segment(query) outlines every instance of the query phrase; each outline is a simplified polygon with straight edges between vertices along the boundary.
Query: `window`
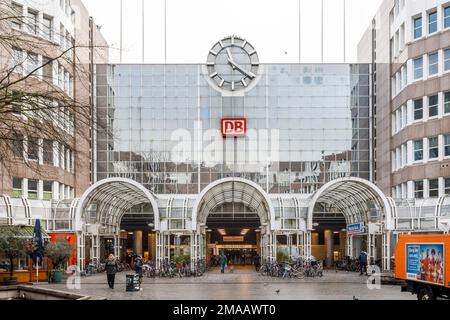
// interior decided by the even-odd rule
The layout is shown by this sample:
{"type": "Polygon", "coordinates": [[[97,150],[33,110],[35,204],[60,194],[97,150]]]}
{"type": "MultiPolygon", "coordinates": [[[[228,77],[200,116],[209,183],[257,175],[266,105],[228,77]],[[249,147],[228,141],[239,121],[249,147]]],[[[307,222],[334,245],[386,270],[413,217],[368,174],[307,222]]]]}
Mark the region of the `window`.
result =
{"type": "Polygon", "coordinates": [[[419,120],[423,119],[423,99],[419,99],[414,101],[414,120],[419,120]]]}
{"type": "Polygon", "coordinates": [[[66,49],[68,49],[72,47],[71,38],[70,33],[66,31],[65,42],[66,40],[66,49]]]}
{"type": "Polygon", "coordinates": [[[444,22],[444,28],[446,28],[450,27],[450,6],[444,8],[444,18],[443,16],[444,22]]]}
{"type": "Polygon", "coordinates": [[[445,94],[444,92],[444,113],[450,113],[450,92],[446,92],[445,94]]]}
{"type": "Polygon", "coordinates": [[[37,138],[30,138],[28,141],[28,160],[38,161],[39,147],[39,142],[37,138]]]}
{"type": "Polygon", "coordinates": [[[428,138],[429,148],[429,159],[434,159],[438,158],[439,154],[439,148],[438,141],[438,137],[428,138]]]}
{"type": "Polygon", "coordinates": [[[35,200],[38,198],[38,180],[28,180],[28,199],[35,200]]]}
{"type": "Polygon", "coordinates": [[[438,57],[438,52],[436,52],[428,55],[429,63],[429,76],[437,74],[439,72],[438,57]]]}
{"type": "Polygon", "coordinates": [[[23,186],[22,188],[23,179],[19,178],[13,177],[13,192],[12,197],[14,198],[18,198],[22,196],[23,194],[23,186]]]}
{"type": "Polygon", "coordinates": [[[437,32],[437,12],[433,12],[428,14],[428,33],[431,34],[437,32]]]}
{"type": "Polygon", "coordinates": [[[434,198],[440,197],[439,196],[439,183],[438,179],[433,179],[429,180],[429,197],[434,198]]]}
{"type": "Polygon", "coordinates": [[[18,158],[23,158],[24,146],[23,137],[21,136],[17,136],[14,138],[13,147],[14,156],[18,158]]]}
{"type": "Polygon", "coordinates": [[[49,140],[44,140],[43,143],[43,160],[44,164],[51,165],[53,165],[53,141],[49,140]]]}
{"type": "Polygon", "coordinates": [[[65,29],[63,24],[60,24],[60,29],[59,42],[62,48],[65,49],[65,43],[66,45],[65,38],[65,29]]]}
{"type": "Polygon", "coordinates": [[[53,18],[49,16],[44,15],[43,18],[43,34],[46,39],[51,40],[53,39],[53,18]]]}
{"type": "Polygon", "coordinates": [[[422,161],[423,159],[423,140],[416,140],[418,141],[414,141],[414,161],[422,161]]]}
{"type": "Polygon", "coordinates": [[[445,189],[444,191],[445,195],[450,195],[450,178],[445,178],[444,181],[444,189],[445,189]]]}
{"type": "Polygon", "coordinates": [[[421,199],[422,197],[423,199],[423,181],[415,181],[414,184],[414,192],[415,198],[421,199]]]}
{"type": "Polygon", "coordinates": [[[403,88],[407,86],[408,85],[407,76],[407,65],[405,64],[402,68],[402,78],[403,88]]]}
{"type": "Polygon", "coordinates": [[[51,181],[43,181],[43,200],[52,200],[53,196],[52,192],[53,188],[53,182],[51,181]]]}
{"type": "Polygon", "coordinates": [[[66,1],[65,6],[65,12],[67,16],[69,16],[71,12],[71,9],[69,0],[64,0],[66,1]]]}
{"type": "Polygon", "coordinates": [[[44,80],[50,82],[48,83],[52,83],[53,81],[53,64],[50,60],[50,58],[44,57],[42,57],[42,75],[44,80]]]}
{"type": "Polygon", "coordinates": [[[444,136],[444,156],[450,156],[450,134],[444,136]]]}
{"type": "Polygon", "coordinates": [[[11,99],[12,99],[11,104],[11,108],[13,113],[17,115],[21,115],[22,113],[22,96],[20,93],[16,92],[12,92],[11,99]]]}
{"type": "Polygon", "coordinates": [[[27,73],[30,74],[38,72],[38,70],[36,70],[38,67],[39,62],[38,55],[32,53],[28,53],[27,58],[27,73]]]}
{"type": "Polygon", "coordinates": [[[63,88],[64,68],[60,65],[59,64],[58,71],[58,85],[61,89],[63,88]]]}
{"type": "Polygon", "coordinates": [[[445,71],[449,71],[450,69],[450,47],[449,49],[445,49],[444,52],[444,69],[445,71]]]}
{"type": "Polygon", "coordinates": [[[32,10],[28,10],[28,32],[29,32],[33,34],[37,34],[38,30],[38,14],[36,11],[32,10]]]}
{"type": "Polygon", "coordinates": [[[429,113],[429,118],[438,116],[438,95],[434,95],[436,96],[432,96],[428,97],[428,101],[429,109],[428,107],[429,113]]]}
{"type": "Polygon", "coordinates": [[[414,39],[418,39],[418,38],[422,37],[422,17],[418,17],[414,19],[414,39]]]}
{"type": "Polygon", "coordinates": [[[22,29],[23,22],[22,24],[23,18],[23,6],[15,3],[12,3],[12,13],[14,18],[12,20],[12,24],[14,28],[18,29],[22,29]]]}
{"type": "Polygon", "coordinates": [[[423,57],[419,57],[421,58],[414,59],[414,80],[417,80],[422,78],[423,76],[423,57]]]}
{"type": "Polygon", "coordinates": [[[65,169],[65,149],[64,145],[61,144],[60,146],[59,153],[59,162],[60,168],[65,169]]]}
{"type": "Polygon", "coordinates": [[[69,75],[69,93],[68,91],[69,96],[71,96],[72,98],[73,94],[73,77],[69,75]]]}
{"type": "Polygon", "coordinates": [[[15,70],[14,71],[19,73],[23,73],[23,61],[24,63],[23,55],[23,51],[17,48],[13,48],[12,51],[12,64],[11,68],[15,70]]]}

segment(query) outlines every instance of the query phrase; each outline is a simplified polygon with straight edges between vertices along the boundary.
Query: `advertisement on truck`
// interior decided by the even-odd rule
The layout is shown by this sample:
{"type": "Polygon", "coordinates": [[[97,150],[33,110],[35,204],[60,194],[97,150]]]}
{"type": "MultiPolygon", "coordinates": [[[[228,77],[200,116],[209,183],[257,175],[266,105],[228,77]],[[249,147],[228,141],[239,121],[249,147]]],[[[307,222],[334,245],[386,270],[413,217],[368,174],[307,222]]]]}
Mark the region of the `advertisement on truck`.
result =
{"type": "Polygon", "coordinates": [[[423,243],[419,244],[406,244],[406,276],[408,280],[413,280],[443,286],[445,285],[444,268],[445,259],[444,244],[426,244],[423,243]]]}

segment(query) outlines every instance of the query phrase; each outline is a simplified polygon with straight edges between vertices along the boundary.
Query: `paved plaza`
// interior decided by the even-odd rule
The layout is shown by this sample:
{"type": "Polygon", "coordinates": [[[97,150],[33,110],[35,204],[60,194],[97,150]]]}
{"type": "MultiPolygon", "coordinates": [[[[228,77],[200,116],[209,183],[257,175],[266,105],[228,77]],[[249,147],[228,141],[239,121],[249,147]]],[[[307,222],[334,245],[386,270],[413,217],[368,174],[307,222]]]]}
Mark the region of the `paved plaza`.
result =
{"type": "Polygon", "coordinates": [[[233,273],[220,274],[216,269],[209,272],[202,277],[196,278],[158,278],[154,279],[144,278],[141,292],[125,292],[125,280],[126,272],[118,273],[116,277],[116,284],[114,290],[109,289],[106,282],[106,274],[100,274],[88,277],[82,277],[80,289],[68,288],[67,284],[41,284],[45,287],[65,291],[71,291],[94,297],[102,297],[115,300],[181,300],[185,299],[194,300],[274,300],[278,299],[289,300],[351,300],[355,297],[360,300],[415,300],[416,296],[406,293],[400,293],[400,286],[386,285],[381,285],[381,289],[369,290],[366,283],[367,277],[354,273],[325,271],[323,278],[292,279],[281,279],[262,276],[247,268],[245,269],[235,269],[233,273]]]}

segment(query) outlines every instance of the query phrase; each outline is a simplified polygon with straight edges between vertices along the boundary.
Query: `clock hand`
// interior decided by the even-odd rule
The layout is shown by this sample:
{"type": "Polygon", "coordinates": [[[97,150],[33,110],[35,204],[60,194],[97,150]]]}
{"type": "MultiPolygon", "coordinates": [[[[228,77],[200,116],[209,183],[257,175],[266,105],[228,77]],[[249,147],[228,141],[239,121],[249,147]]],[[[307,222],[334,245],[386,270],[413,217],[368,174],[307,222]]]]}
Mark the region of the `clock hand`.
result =
{"type": "MultiPolygon", "coordinates": [[[[234,61],[232,55],[231,51],[228,47],[226,50],[228,57],[229,60],[234,61]]],[[[232,64],[232,69],[234,70],[237,68],[233,65],[232,64]]]]}
{"type": "Polygon", "coordinates": [[[250,71],[247,71],[242,67],[234,62],[233,60],[229,59],[228,58],[228,62],[238,70],[238,71],[252,79],[253,79],[257,76],[255,74],[250,71]]]}

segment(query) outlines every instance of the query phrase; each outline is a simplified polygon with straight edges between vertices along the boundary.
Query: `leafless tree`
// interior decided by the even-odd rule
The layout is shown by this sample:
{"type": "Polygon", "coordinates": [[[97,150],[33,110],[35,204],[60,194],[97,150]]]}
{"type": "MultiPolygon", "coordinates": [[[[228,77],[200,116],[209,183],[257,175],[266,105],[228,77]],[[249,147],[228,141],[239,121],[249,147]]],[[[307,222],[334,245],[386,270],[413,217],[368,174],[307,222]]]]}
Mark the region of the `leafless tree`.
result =
{"type": "Polygon", "coordinates": [[[94,47],[89,43],[79,43],[63,34],[59,34],[47,26],[31,20],[13,7],[9,0],[0,0],[0,167],[7,171],[19,162],[36,172],[43,169],[43,164],[36,161],[38,150],[42,150],[42,144],[57,146],[53,150],[62,146],[71,150],[76,154],[89,152],[89,148],[78,149],[77,139],[84,139],[89,143],[92,132],[92,104],[89,98],[91,70],[89,68],[88,50],[105,50],[105,48],[94,47]]]}

